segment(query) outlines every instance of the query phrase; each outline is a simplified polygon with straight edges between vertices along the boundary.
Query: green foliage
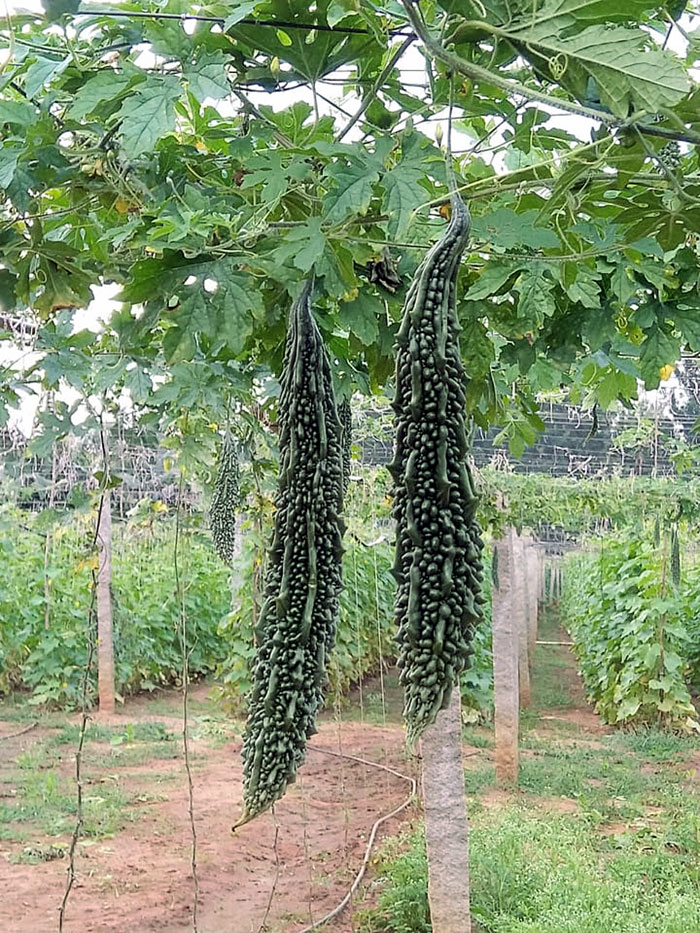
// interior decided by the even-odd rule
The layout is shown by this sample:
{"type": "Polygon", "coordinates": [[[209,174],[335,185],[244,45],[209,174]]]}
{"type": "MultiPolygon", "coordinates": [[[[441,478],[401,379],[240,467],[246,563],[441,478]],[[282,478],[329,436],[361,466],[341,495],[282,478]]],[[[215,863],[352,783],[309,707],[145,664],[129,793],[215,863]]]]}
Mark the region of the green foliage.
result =
{"type": "MultiPolygon", "coordinates": [[[[513,803],[494,814],[492,807],[471,816],[470,839],[472,917],[484,933],[683,933],[700,923],[700,899],[693,866],[697,845],[674,856],[679,847],[665,848],[663,834],[657,841],[652,831],[628,832],[612,838],[596,834],[584,814],[565,815],[535,809],[532,801],[527,809],[513,803]]],[[[385,847],[378,871],[381,885],[378,907],[361,921],[362,932],[430,933],[427,893],[427,869],[422,832],[416,831],[385,847]]]]}
{"type": "MultiPolygon", "coordinates": [[[[71,707],[79,706],[82,674],[86,663],[92,560],[89,551],[91,516],[78,516],[54,530],[46,574],[49,590],[49,629],[45,629],[44,549],[45,535],[36,516],[7,506],[2,513],[3,535],[0,539],[0,690],[29,689],[34,703],[71,707]]],[[[152,690],[158,686],[177,683],[181,673],[181,652],[177,629],[179,614],[174,585],[172,521],[165,520],[145,527],[133,522],[114,523],[112,591],[114,613],[116,686],[119,693],[152,690]]],[[[225,653],[216,631],[229,606],[226,570],[218,563],[203,531],[184,525],[182,545],[185,604],[191,639],[190,671],[197,677],[212,671],[225,653]]],[[[95,671],[91,672],[90,691],[94,697],[95,671]]]]}
{"type": "Polygon", "coordinates": [[[383,848],[380,875],[384,889],[380,895],[378,909],[367,917],[367,924],[361,923],[362,932],[385,930],[394,933],[431,933],[430,913],[427,896],[427,863],[423,836],[415,833],[409,836],[404,835],[387,843],[383,848]]]}
{"type": "MultiPolygon", "coordinates": [[[[0,424],[27,383],[126,392],[137,405],[156,409],[168,427],[189,411],[182,463],[211,463],[212,429],[203,409],[220,407],[223,387],[239,398],[280,368],[285,311],[303,278],[314,276],[338,379],[364,391],[384,387],[391,375],[393,345],[406,285],[424,251],[441,233],[433,210],[446,195],[444,157],[424,129],[454,99],[455,124],[477,143],[455,163],[474,216],[474,239],[460,291],[461,347],[470,377],[467,405],[480,425],[498,423],[516,452],[541,430],[535,394],[565,385],[576,398],[605,407],[635,396],[640,375],[652,387],[683,346],[697,350],[697,248],[687,236],[700,230],[698,155],[694,148],[682,152],[677,172],[658,172],[657,156],[670,141],[697,142],[694,38],[682,54],[652,38],[668,23],[668,4],[630,0],[620,6],[595,0],[567,3],[421,3],[426,81],[419,89],[400,57],[419,41],[408,35],[405,5],[343,0],[178,4],[147,10],[78,10],[73,0],[46,0],[46,18],[19,12],[0,25],[7,54],[0,90],[0,180],[4,219],[0,277],[1,337],[12,341],[27,318],[35,328],[37,358],[0,373],[0,424]],[[72,314],[92,301],[92,287],[113,282],[121,287],[121,305],[99,335],[70,326],[72,314]],[[592,144],[549,124],[550,111],[565,109],[603,122],[592,144]],[[394,276],[381,282],[372,272],[393,244],[401,245],[394,276]],[[353,113],[332,99],[340,86],[353,113]]],[[[45,438],[77,428],[64,413],[40,415],[45,438]]]]}
{"type": "Polygon", "coordinates": [[[700,518],[700,480],[693,476],[678,478],[622,477],[614,476],[580,479],[533,473],[527,474],[510,473],[485,468],[479,471],[478,482],[480,496],[479,517],[484,527],[498,529],[508,524],[537,531],[553,527],[565,533],[590,534],[598,535],[610,529],[634,531],[658,523],[667,527],[682,514],[689,522],[700,518]]]}
{"type": "MultiPolygon", "coordinates": [[[[349,527],[344,543],[344,586],[340,596],[340,612],[335,646],[329,662],[330,693],[337,697],[363,677],[374,672],[383,658],[385,664],[395,651],[393,612],[395,585],[391,572],[393,551],[390,540],[383,533],[378,523],[388,506],[372,501],[372,494],[382,495],[381,485],[368,476],[359,484],[350,484],[345,512],[349,527]]],[[[251,677],[254,654],[253,624],[254,612],[260,611],[260,555],[271,533],[269,516],[261,533],[251,519],[242,528],[242,551],[233,568],[233,578],[238,581],[233,593],[232,610],[219,627],[228,653],[217,670],[220,700],[229,708],[239,711],[245,704],[252,685],[251,677]]]]}
{"type": "Polygon", "coordinates": [[[565,621],[570,630],[588,695],[605,722],[616,723],[658,722],[681,728],[699,728],[688,687],[693,661],[693,629],[697,630],[697,623],[690,614],[690,601],[695,600],[696,583],[689,593],[671,585],[668,557],[641,537],[604,540],[600,555],[583,554],[570,559],[566,568],[563,607],[565,621]]]}

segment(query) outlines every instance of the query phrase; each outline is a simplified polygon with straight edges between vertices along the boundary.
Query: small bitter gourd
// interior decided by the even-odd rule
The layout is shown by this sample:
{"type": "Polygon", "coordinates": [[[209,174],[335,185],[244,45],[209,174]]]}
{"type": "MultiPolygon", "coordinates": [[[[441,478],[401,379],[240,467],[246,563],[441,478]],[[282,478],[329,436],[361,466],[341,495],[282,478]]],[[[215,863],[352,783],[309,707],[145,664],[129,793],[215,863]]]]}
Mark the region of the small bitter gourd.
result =
{"type": "Polygon", "coordinates": [[[674,523],[671,532],[671,551],[670,555],[671,575],[673,585],[678,588],[681,582],[681,566],[680,543],[677,523],[674,523]]]}
{"type": "Polygon", "coordinates": [[[236,514],[241,504],[239,456],[235,439],[228,429],[224,436],[218,469],[209,510],[210,529],[215,550],[224,563],[231,565],[235,556],[236,524],[236,514]]]}
{"type": "Polygon", "coordinates": [[[390,469],[394,478],[394,515],[398,526],[394,572],[397,579],[396,613],[398,629],[400,679],[404,687],[407,739],[411,746],[445,706],[469,658],[474,628],[482,617],[483,543],[475,516],[477,497],[467,458],[468,448],[465,408],[465,379],[458,339],[460,329],[455,307],[457,270],[469,236],[470,214],[452,184],[450,223],[441,238],[427,253],[409,286],[397,340],[396,390],[393,405],[395,413],[395,454],[390,469]]]}
{"type": "Polygon", "coordinates": [[[658,153],[658,158],[661,163],[671,170],[677,169],[681,163],[681,152],[680,147],[677,141],[671,140],[662,147],[658,153]]]}
{"type": "Polygon", "coordinates": [[[307,738],[315,732],[314,723],[326,683],[326,659],[334,644],[341,584],[342,532],[342,463],[341,428],[334,399],[330,367],[320,332],[312,316],[310,304],[311,283],[306,283],[299,298],[291,305],[279,404],[280,469],[273,537],[268,556],[263,607],[256,630],[257,650],[253,670],[253,686],[243,744],[244,812],[239,825],[273,805],[284,793],[304,756],[307,738]]]}

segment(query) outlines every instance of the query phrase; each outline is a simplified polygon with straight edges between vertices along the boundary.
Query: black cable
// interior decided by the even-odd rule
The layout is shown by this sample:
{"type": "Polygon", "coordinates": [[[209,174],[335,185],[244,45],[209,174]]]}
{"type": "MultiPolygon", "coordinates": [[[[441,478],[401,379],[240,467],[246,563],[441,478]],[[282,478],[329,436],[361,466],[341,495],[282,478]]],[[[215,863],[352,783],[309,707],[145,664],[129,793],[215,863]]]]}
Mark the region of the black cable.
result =
{"type": "MultiPolygon", "coordinates": [[[[145,11],[81,10],[76,11],[75,16],[103,16],[115,18],[138,18],[160,20],[172,20],[205,22],[222,25],[226,22],[226,17],[220,17],[185,13],[143,12],[145,11]]],[[[266,20],[251,18],[243,18],[231,26],[258,26],[282,29],[295,29],[310,32],[314,31],[350,35],[373,35],[370,29],[359,27],[330,26],[325,24],[311,23],[300,23],[292,21],[276,20],[266,20]]],[[[411,31],[405,32],[405,27],[398,27],[387,32],[391,36],[415,36],[411,31]]]]}

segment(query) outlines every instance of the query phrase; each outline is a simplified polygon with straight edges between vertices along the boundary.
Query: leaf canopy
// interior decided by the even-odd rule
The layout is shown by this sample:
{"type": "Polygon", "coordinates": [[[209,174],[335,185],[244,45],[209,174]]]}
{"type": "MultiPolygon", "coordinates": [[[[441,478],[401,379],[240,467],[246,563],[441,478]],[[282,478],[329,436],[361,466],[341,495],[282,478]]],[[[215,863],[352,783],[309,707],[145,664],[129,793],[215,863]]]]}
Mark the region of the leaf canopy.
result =
{"type": "MultiPolygon", "coordinates": [[[[516,447],[538,427],[535,395],[562,390],[604,408],[634,395],[636,378],[657,385],[660,371],[686,348],[697,349],[698,238],[700,234],[699,90],[694,79],[697,43],[663,41],[689,26],[682,17],[670,27],[667,7],[652,0],[579,0],[373,3],[366,0],[211,2],[202,6],[167,0],[154,9],[62,13],[50,29],[41,16],[21,13],[0,27],[11,54],[0,73],[1,337],[16,339],[16,321],[30,321],[43,362],[0,374],[0,407],[19,404],[18,387],[75,385],[87,392],[127,392],[136,406],[174,416],[191,392],[181,385],[187,365],[205,369],[222,395],[244,393],[279,370],[287,309],[305,277],[315,276],[316,308],[343,390],[379,391],[392,378],[394,333],[410,275],[445,223],[446,159],[433,135],[453,101],[453,164],[473,217],[473,242],[458,286],[463,352],[471,377],[468,404],[478,424],[500,423],[516,447]],[[94,286],[116,282],[120,307],[79,352],[69,318],[92,301],[94,286]],[[679,141],[678,167],[669,168],[660,155],[671,139],[679,141]],[[593,124],[571,119],[571,113],[597,117],[593,124]]],[[[213,387],[199,402],[219,411],[213,387]]]]}

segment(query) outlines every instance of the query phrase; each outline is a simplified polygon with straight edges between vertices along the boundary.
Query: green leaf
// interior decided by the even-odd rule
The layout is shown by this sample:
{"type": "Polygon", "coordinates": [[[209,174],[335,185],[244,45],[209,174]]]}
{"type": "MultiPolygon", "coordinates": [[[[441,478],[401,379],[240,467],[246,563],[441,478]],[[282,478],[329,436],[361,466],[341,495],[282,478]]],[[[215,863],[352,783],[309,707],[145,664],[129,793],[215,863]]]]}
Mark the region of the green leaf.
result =
{"type": "Polygon", "coordinates": [[[357,15],[358,7],[356,0],[331,0],[326,11],[326,20],[329,26],[334,27],[343,20],[353,15],[357,15]]]}
{"type": "Polygon", "coordinates": [[[472,300],[482,299],[496,294],[514,273],[527,263],[517,260],[491,260],[485,264],[480,276],[467,292],[465,298],[472,300]]]}
{"type": "Polygon", "coordinates": [[[682,659],[676,652],[667,649],[664,653],[664,669],[667,671],[672,673],[677,671],[682,667],[683,663],[682,659]]]}
{"type": "Polygon", "coordinates": [[[313,113],[313,106],[305,101],[296,101],[293,105],[282,110],[275,110],[271,107],[261,104],[260,111],[271,123],[275,125],[293,141],[300,143],[308,140],[310,130],[307,120],[313,113]]]}
{"type": "Polygon", "coordinates": [[[610,287],[614,295],[624,304],[635,294],[637,287],[633,277],[632,269],[627,263],[622,262],[617,265],[610,278],[610,287]]]}
{"type": "Polygon", "coordinates": [[[316,270],[324,279],[324,286],[327,292],[334,297],[343,299],[347,301],[355,298],[358,294],[359,282],[355,273],[352,253],[343,245],[330,241],[328,249],[317,259],[316,270]]]}
{"type": "Polygon", "coordinates": [[[571,300],[580,302],[585,308],[594,309],[600,307],[600,282],[590,269],[585,266],[578,266],[576,279],[569,285],[566,288],[567,293],[571,300]]]}
{"type": "Polygon", "coordinates": [[[29,67],[25,75],[24,90],[29,100],[33,99],[36,95],[45,85],[49,83],[54,76],[65,69],[72,60],[72,56],[68,56],[62,60],[58,60],[42,57],[38,57],[29,67]]]}
{"type": "Polygon", "coordinates": [[[641,705],[641,700],[634,697],[628,697],[621,702],[618,706],[616,720],[619,722],[632,717],[637,713],[641,705]]]}
{"type": "Polygon", "coordinates": [[[335,185],[325,197],[324,206],[325,219],[330,223],[339,223],[350,216],[366,214],[373,192],[373,185],[379,180],[379,172],[358,161],[346,162],[339,160],[326,167],[325,176],[334,181],[335,185]]]}
{"type": "Polygon", "coordinates": [[[71,106],[68,110],[68,117],[78,121],[82,120],[89,114],[95,112],[105,100],[111,102],[118,99],[126,89],[132,80],[131,76],[107,68],[88,80],[76,93],[71,106]]]}
{"type": "Polygon", "coordinates": [[[13,141],[3,141],[0,144],[0,188],[5,189],[10,185],[14,177],[18,160],[21,150],[18,144],[13,141]]]}
{"type": "Polygon", "coordinates": [[[254,10],[259,0],[249,0],[249,2],[234,3],[234,10],[226,17],[223,28],[225,32],[245,18],[249,17],[254,10]]]}
{"type": "Polygon", "coordinates": [[[400,240],[407,232],[415,211],[427,200],[426,191],[418,184],[424,176],[424,172],[402,166],[400,162],[397,167],[385,174],[382,181],[385,191],[382,208],[389,216],[387,230],[390,236],[400,240]]]}
{"type": "Polygon", "coordinates": [[[274,204],[284,195],[288,187],[288,173],[285,165],[286,157],[284,153],[278,150],[269,150],[254,154],[247,162],[248,170],[243,179],[240,187],[244,190],[255,187],[260,187],[260,199],[265,203],[274,204]]]}
{"type": "Polygon", "coordinates": [[[640,372],[648,389],[653,389],[658,387],[660,380],[660,369],[664,366],[676,363],[680,355],[680,339],[668,333],[655,325],[651,332],[641,346],[640,361],[640,372]]]}
{"type": "Polygon", "coordinates": [[[259,291],[254,286],[253,280],[246,274],[233,272],[222,262],[215,270],[219,276],[219,285],[216,301],[218,312],[219,339],[215,344],[216,348],[226,347],[235,357],[241,354],[249,337],[253,334],[255,318],[262,314],[262,301],[259,291]]]}
{"type": "Polygon", "coordinates": [[[118,115],[121,122],[121,134],[123,147],[128,156],[133,157],[152,150],[158,140],[175,128],[175,102],[180,96],[179,80],[171,76],[160,78],[149,75],[144,83],[139,86],[135,94],[128,97],[123,103],[118,115]]]}
{"type": "Polygon", "coordinates": [[[684,344],[694,351],[700,350],[700,302],[695,304],[690,301],[686,302],[679,302],[677,307],[672,310],[669,315],[673,320],[676,327],[682,335],[684,344]]]}
{"type": "Polygon", "coordinates": [[[629,394],[629,377],[624,374],[617,371],[613,367],[608,367],[603,377],[595,389],[595,395],[600,405],[604,410],[608,409],[621,398],[626,398],[629,394]]]}
{"type": "Polygon", "coordinates": [[[555,284],[547,278],[542,270],[529,268],[520,275],[514,289],[520,294],[517,309],[518,318],[531,324],[533,330],[538,329],[542,324],[545,317],[551,317],[554,313],[556,308],[552,291],[555,284]]]}
{"type": "Polygon", "coordinates": [[[204,337],[211,342],[212,352],[217,353],[225,348],[234,356],[241,353],[248,339],[253,334],[255,319],[262,313],[262,299],[250,276],[237,270],[235,264],[228,260],[181,265],[171,272],[161,269],[161,273],[170,284],[169,292],[179,300],[174,307],[168,309],[164,317],[175,325],[165,334],[164,345],[169,362],[191,359],[197,349],[199,338],[204,337]]]}
{"type": "Polygon", "coordinates": [[[666,692],[670,691],[674,686],[676,682],[675,682],[674,678],[664,675],[663,677],[650,679],[648,685],[650,689],[659,690],[666,692]]]}
{"type": "Polygon", "coordinates": [[[559,238],[550,228],[535,225],[540,212],[534,210],[518,212],[510,208],[502,207],[474,219],[472,225],[472,234],[475,239],[506,249],[526,246],[536,248],[557,248],[561,246],[559,238]]]}
{"type": "Polygon", "coordinates": [[[0,124],[8,124],[26,128],[36,122],[38,114],[34,106],[27,101],[0,100],[0,124]]]}
{"type": "Polygon", "coordinates": [[[383,313],[383,305],[372,296],[363,290],[355,300],[341,304],[339,316],[340,323],[351,335],[355,337],[365,346],[371,346],[377,341],[379,334],[377,319],[377,313],[383,313]]]}
{"type": "Polygon", "coordinates": [[[326,238],[321,229],[321,218],[310,218],[306,224],[300,227],[294,228],[287,233],[283,244],[274,251],[275,260],[280,263],[285,263],[291,258],[294,266],[303,272],[309,272],[314,265],[323,255],[327,246],[326,238]]]}
{"type": "Polygon", "coordinates": [[[153,387],[150,375],[138,364],[126,371],[124,382],[125,388],[129,390],[133,400],[137,404],[142,404],[146,402],[153,387]]]}
{"type": "Polygon", "coordinates": [[[561,31],[574,25],[583,26],[601,23],[620,23],[637,21],[644,12],[658,6],[657,0],[623,0],[613,3],[608,0],[548,0],[531,16],[529,10],[523,25],[528,31],[550,33],[554,29],[561,31]]]}
{"type": "Polygon", "coordinates": [[[185,76],[188,81],[190,89],[200,103],[206,98],[221,99],[227,97],[230,92],[230,86],[225,65],[227,59],[221,51],[206,53],[190,68],[185,70],[185,76]]]}
{"type": "Polygon", "coordinates": [[[656,48],[650,49],[641,47],[646,37],[642,32],[619,27],[607,28],[601,25],[595,25],[574,36],[562,38],[556,33],[537,35],[538,31],[522,30],[518,32],[518,39],[525,43],[524,54],[528,55],[529,49],[540,50],[539,59],[546,58],[546,68],[557,78],[560,72],[552,72],[554,62],[565,69],[561,75],[563,84],[571,84],[580,99],[584,99],[589,75],[595,80],[602,104],[619,117],[627,117],[632,109],[643,109],[653,113],[672,107],[683,99],[690,89],[688,77],[680,61],[671,54],[656,48]]]}
{"type": "Polygon", "coordinates": [[[661,652],[661,647],[657,641],[648,647],[644,657],[644,666],[649,670],[653,670],[657,667],[661,652]]]}

